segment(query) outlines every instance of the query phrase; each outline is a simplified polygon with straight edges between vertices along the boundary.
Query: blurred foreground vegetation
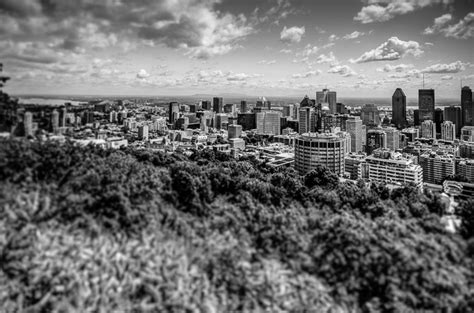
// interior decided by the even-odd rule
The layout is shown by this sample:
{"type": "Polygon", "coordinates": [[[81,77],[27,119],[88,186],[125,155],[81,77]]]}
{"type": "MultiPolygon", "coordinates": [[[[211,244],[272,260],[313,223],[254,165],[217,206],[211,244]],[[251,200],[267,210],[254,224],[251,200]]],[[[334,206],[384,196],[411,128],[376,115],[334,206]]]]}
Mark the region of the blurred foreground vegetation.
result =
{"type": "Polygon", "coordinates": [[[410,186],[390,192],[385,186],[343,182],[322,167],[301,178],[293,169],[272,170],[254,159],[236,161],[223,154],[210,151],[199,151],[190,156],[127,150],[104,150],[92,146],[80,147],[65,143],[0,140],[0,305],[5,312],[226,312],[234,311],[255,312],[329,312],[443,310],[465,312],[474,310],[474,228],[474,206],[472,202],[462,204],[458,212],[463,218],[460,234],[447,233],[441,221],[442,206],[439,196],[429,193],[420,193],[410,186]]]}

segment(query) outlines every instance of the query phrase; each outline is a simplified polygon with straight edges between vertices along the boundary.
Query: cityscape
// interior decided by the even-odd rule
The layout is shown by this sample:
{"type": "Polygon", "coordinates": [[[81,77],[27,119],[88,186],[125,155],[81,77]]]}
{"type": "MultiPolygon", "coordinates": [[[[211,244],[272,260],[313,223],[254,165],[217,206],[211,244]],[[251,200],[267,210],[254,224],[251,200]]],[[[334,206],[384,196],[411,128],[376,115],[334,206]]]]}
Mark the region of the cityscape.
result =
{"type": "Polygon", "coordinates": [[[0,2],[0,247],[0,312],[446,312],[474,312],[474,53],[474,0],[320,0],[233,1],[229,0],[144,0],[130,1],[8,0],[0,2]]]}

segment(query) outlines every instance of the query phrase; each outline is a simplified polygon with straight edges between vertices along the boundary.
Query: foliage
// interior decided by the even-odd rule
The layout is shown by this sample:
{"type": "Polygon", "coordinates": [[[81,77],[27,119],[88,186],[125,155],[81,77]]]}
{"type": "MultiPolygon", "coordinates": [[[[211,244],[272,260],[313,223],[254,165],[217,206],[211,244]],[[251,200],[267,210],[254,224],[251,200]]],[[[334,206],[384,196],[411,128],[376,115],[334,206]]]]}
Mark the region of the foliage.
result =
{"type": "Polygon", "coordinates": [[[129,149],[105,150],[91,146],[81,147],[69,142],[63,143],[2,140],[0,144],[0,292],[0,301],[6,311],[158,311],[162,312],[297,311],[337,312],[356,311],[473,310],[473,284],[472,202],[460,207],[462,237],[445,231],[440,220],[440,199],[436,195],[421,192],[412,185],[390,191],[379,184],[366,187],[364,183],[339,182],[336,176],[323,167],[301,177],[295,170],[268,168],[253,157],[237,161],[222,153],[209,150],[197,151],[191,156],[129,149]]]}

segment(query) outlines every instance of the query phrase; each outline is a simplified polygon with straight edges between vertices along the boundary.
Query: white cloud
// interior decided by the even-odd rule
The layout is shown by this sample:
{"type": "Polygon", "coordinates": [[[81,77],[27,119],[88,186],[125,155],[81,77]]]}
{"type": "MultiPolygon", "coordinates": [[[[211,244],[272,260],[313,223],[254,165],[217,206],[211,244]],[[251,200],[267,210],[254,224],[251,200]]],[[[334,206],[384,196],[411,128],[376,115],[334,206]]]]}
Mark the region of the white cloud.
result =
{"type": "Polygon", "coordinates": [[[417,78],[421,77],[421,73],[419,70],[414,69],[404,72],[399,72],[392,74],[388,75],[389,78],[402,79],[413,78],[417,78]]]}
{"type": "Polygon", "coordinates": [[[336,40],[340,38],[336,35],[334,34],[333,34],[328,37],[329,42],[330,40],[331,42],[336,40]]]}
{"type": "Polygon", "coordinates": [[[296,56],[308,57],[312,55],[315,55],[319,50],[320,49],[316,46],[312,46],[309,44],[305,46],[305,47],[302,51],[297,53],[296,56]]]}
{"type": "Polygon", "coordinates": [[[366,34],[363,32],[355,31],[349,34],[345,34],[347,35],[343,36],[343,39],[349,40],[358,38],[366,34]]]}
{"type": "Polygon", "coordinates": [[[349,67],[350,66],[344,65],[338,65],[333,67],[328,70],[328,73],[334,73],[339,74],[345,77],[347,77],[356,75],[358,74],[349,67]]]}
{"type": "Polygon", "coordinates": [[[322,49],[326,49],[331,47],[335,45],[335,43],[331,42],[329,43],[328,43],[322,46],[322,49]]]}
{"type": "Polygon", "coordinates": [[[286,54],[291,54],[293,51],[290,49],[282,49],[278,52],[286,54]]]}
{"type": "Polygon", "coordinates": [[[415,65],[411,64],[403,64],[393,65],[387,64],[382,68],[377,68],[377,71],[382,72],[402,72],[408,69],[413,69],[415,65]]]}
{"type": "Polygon", "coordinates": [[[442,76],[441,79],[442,80],[453,80],[454,77],[450,75],[444,75],[446,76],[442,76]]]}
{"type": "Polygon", "coordinates": [[[150,77],[150,75],[146,70],[142,69],[136,74],[137,79],[138,78],[141,79],[145,79],[149,77],[150,77]]]}
{"type": "Polygon", "coordinates": [[[309,71],[305,73],[301,74],[294,74],[293,73],[292,78],[298,79],[299,78],[306,78],[314,76],[317,76],[321,74],[322,73],[321,70],[316,70],[314,71],[309,71]]]}
{"type": "Polygon", "coordinates": [[[434,34],[441,33],[446,37],[450,37],[458,39],[466,39],[474,37],[474,12],[472,12],[467,14],[464,18],[457,23],[453,25],[447,25],[452,19],[451,14],[445,14],[435,19],[433,26],[429,27],[424,30],[424,34],[434,34]]]}
{"type": "Polygon", "coordinates": [[[448,73],[457,73],[465,70],[467,64],[464,63],[460,61],[458,61],[448,64],[435,64],[428,67],[422,70],[422,72],[427,73],[439,73],[443,74],[448,73]]]}
{"type": "Polygon", "coordinates": [[[434,23],[433,26],[429,27],[428,27],[424,30],[423,34],[432,34],[436,33],[444,26],[449,22],[452,20],[452,15],[448,13],[449,14],[445,14],[439,17],[434,19],[434,23]]]}
{"type": "Polygon", "coordinates": [[[321,64],[328,64],[331,66],[335,66],[339,64],[339,63],[333,52],[330,52],[330,53],[326,55],[324,54],[319,55],[316,59],[316,63],[321,64]]]}
{"type": "Polygon", "coordinates": [[[256,63],[258,64],[267,65],[271,65],[276,63],[276,60],[262,60],[256,63]]]}
{"type": "Polygon", "coordinates": [[[403,15],[432,5],[442,4],[447,5],[453,3],[455,0],[365,0],[366,5],[361,10],[354,18],[355,21],[359,21],[364,24],[376,22],[385,22],[399,15],[403,15]]]}
{"type": "Polygon", "coordinates": [[[280,40],[286,43],[296,43],[300,42],[302,37],[305,33],[305,27],[296,27],[296,26],[288,28],[285,26],[281,32],[280,35],[280,40]]]}
{"type": "Polygon", "coordinates": [[[361,63],[377,61],[390,61],[397,60],[407,55],[419,56],[423,53],[418,42],[414,41],[405,41],[401,40],[397,37],[391,37],[385,42],[376,48],[372,50],[365,53],[355,60],[351,59],[351,63],[361,63]]]}

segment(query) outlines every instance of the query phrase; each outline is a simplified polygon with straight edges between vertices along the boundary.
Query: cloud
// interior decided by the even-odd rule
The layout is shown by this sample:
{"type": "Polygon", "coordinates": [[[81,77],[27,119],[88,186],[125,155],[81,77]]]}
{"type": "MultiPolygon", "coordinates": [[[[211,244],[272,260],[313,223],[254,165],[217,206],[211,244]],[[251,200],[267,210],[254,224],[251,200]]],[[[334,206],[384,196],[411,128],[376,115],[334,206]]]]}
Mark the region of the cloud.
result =
{"type": "Polygon", "coordinates": [[[413,69],[415,65],[411,64],[403,64],[393,65],[387,64],[382,68],[377,68],[377,71],[380,72],[402,72],[407,70],[408,69],[413,69]]]}
{"type": "Polygon", "coordinates": [[[328,73],[332,73],[339,74],[345,77],[347,77],[356,75],[358,74],[349,67],[350,66],[344,65],[338,65],[333,67],[328,70],[328,73]]]}
{"type": "Polygon", "coordinates": [[[464,63],[460,61],[458,61],[448,64],[435,64],[428,67],[422,70],[423,73],[435,73],[439,74],[454,73],[458,73],[465,70],[467,64],[464,63]]]}
{"type": "Polygon", "coordinates": [[[324,54],[319,55],[316,59],[316,63],[321,64],[328,64],[331,66],[335,66],[339,64],[339,63],[333,52],[330,52],[330,53],[326,55],[324,54]]]}
{"type": "Polygon", "coordinates": [[[385,42],[376,48],[370,51],[366,52],[358,58],[354,60],[352,59],[349,61],[352,63],[363,63],[377,61],[390,61],[397,60],[407,55],[419,56],[423,53],[418,42],[414,41],[405,41],[401,40],[397,37],[391,37],[385,42]]]}
{"type": "Polygon", "coordinates": [[[142,79],[146,79],[146,78],[150,77],[150,74],[145,71],[147,70],[141,69],[136,75],[137,78],[142,79]]]}
{"type": "Polygon", "coordinates": [[[424,34],[428,34],[426,35],[433,34],[439,32],[439,30],[449,22],[452,20],[452,15],[448,13],[449,14],[445,14],[439,17],[434,19],[434,24],[430,27],[426,28],[423,33],[424,34]]]}
{"type": "Polygon", "coordinates": [[[312,46],[309,44],[307,45],[306,45],[304,49],[296,54],[297,57],[308,57],[316,54],[319,50],[320,49],[316,46],[312,46]]]}
{"type": "Polygon", "coordinates": [[[441,4],[447,5],[453,3],[455,0],[365,0],[366,6],[363,7],[354,18],[355,21],[358,21],[364,24],[376,22],[384,22],[394,18],[395,16],[402,15],[430,6],[441,4]]]}
{"type": "Polygon", "coordinates": [[[320,70],[316,70],[314,71],[309,71],[305,73],[301,74],[293,74],[292,77],[293,78],[297,79],[302,78],[306,78],[314,76],[317,76],[321,74],[323,72],[320,70]]]}
{"type": "Polygon", "coordinates": [[[363,32],[355,31],[349,34],[345,34],[347,35],[343,36],[343,39],[348,40],[355,39],[360,37],[366,34],[363,32]]]}
{"type": "Polygon", "coordinates": [[[399,72],[392,74],[388,75],[389,78],[400,79],[414,78],[418,78],[421,77],[421,73],[420,71],[416,69],[414,69],[404,72],[399,72]]]}
{"type": "Polygon", "coordinates": [[[454,77],[450,75],[444,75],[446,76],[442,76],[441,79],[442,80],[453,80],[454,77]]]}
{"type": "Polygon", "coordinates": [[[331,42],[329,43],[328,43],[322,46],[322,49],[326,49],[331,47],[335,45],[335,43],[331,42]]]}
{"type": "Polygon", "coordinates": [[[292,52],[292,50],[290,49],[282,49],[278,52],[286,54],[291,54],[292,52]]]}
{"type": "Polygon", "coordinates": [[[293,26],[295,27],[288,28],[285,26],[281,32],[280,35],[280,40],[286,43],[296,43],[300,42],[302,37],[305,33],[305,27],[299,27],[293,26]]]}
{"type": "Polygon", "coordinates": [[[328,37],[329,42],[330,40],[331,42],[336,40],[340,38],[336,35],[334,34],[333,34],[328,37]]]}
{"type": "Polygon", "coordinates": [[[428,35],[440,33],[446,37],[450,37],[458,39],[466,39],[474,37],[474,12],[472,12],[467,14],[464,18],[457,23],[453,25],[447,25],[452,19],[452,14],[445,14],[435,19],[432,26],[428,27],[424,30],[424,34],[428,34],[428,35]]]}
{"type": "Polygon", "coordinates": [[[257,63],[257,64],[270,65],[275,64],[276,62],[276,60],[262,60],[258,62],[257,63]]]}

